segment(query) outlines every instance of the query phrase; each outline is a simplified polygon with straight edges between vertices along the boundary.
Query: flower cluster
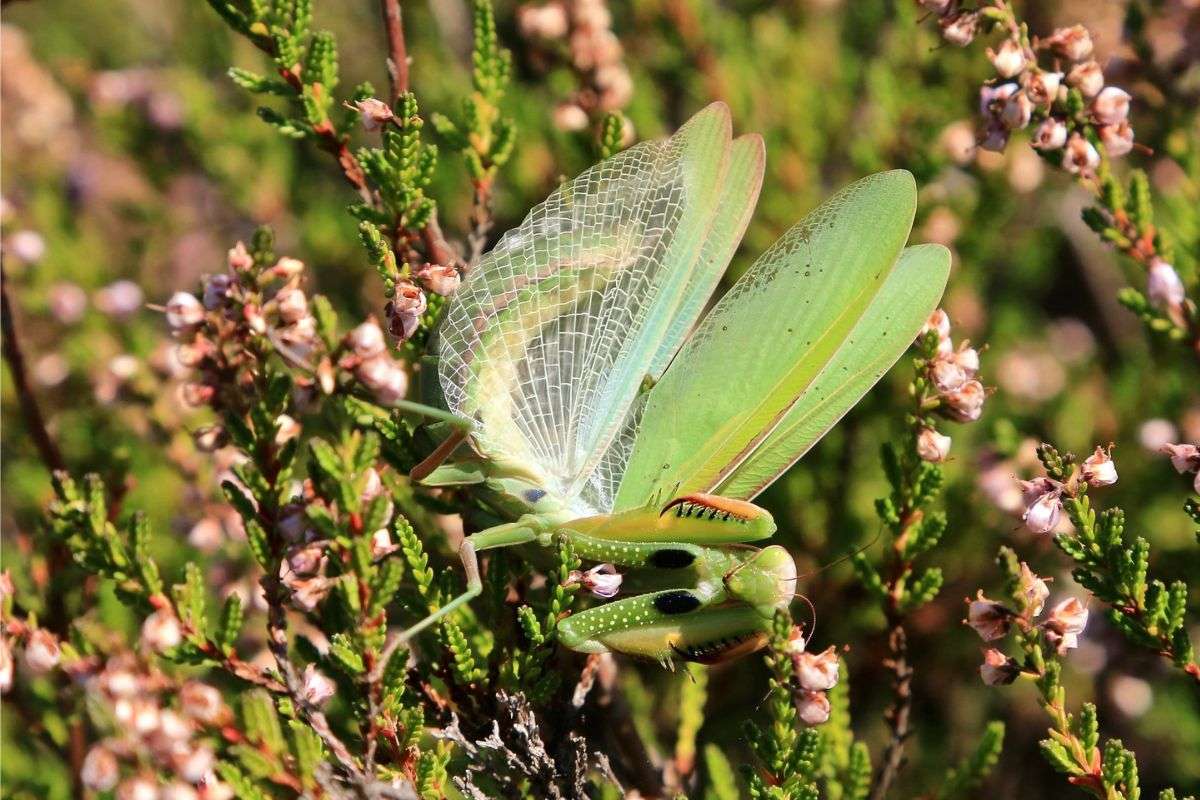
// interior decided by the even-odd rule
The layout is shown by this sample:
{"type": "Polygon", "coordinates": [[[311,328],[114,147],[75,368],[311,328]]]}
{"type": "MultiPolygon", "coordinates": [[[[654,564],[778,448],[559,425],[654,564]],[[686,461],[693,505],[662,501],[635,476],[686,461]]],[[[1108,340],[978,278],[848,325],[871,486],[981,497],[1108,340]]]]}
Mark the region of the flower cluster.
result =
{"type": "MultiPolygon", "coordinates": [[[[937,344],[932,357],[926,360],[924,368],[925,384],[934,391],[929,403],[944,417],[959,422],[973,422],[980,418],[987,392],[978,378],[979,364],[979,352],[965,340],[956,348],[951,339],[951,323],[946,311],[939,309],[932,314],[922,330],[922,336],[936,334],[937,344]]],[[[951,444],[951,437],[941,434],[927,420],[917,431],[917,452],[923,460],[937,463],[945,460],[948,456],[951,444]]]]}
{"type": "Polygon", "coordinates": [[[389,405],[405,396],[408,389],[408,375],[402,363],[392,358],[389,354],[384,334],[374,319],[368,319],[350,332],[344,339],[344,353],[338,361],[338,366],[353,373],[360,383],[369,390],[382,405],[389,405]]]}
{"type": "Polygon", "coordinates": [[[1065,482],[1046,476],[1040,476],[1028,481],[1020,481],[1024,508],[1022,518],[1029,530],[1039,534],[1052,533],[1058,526],[1061,519],[1064,496],[1074,497],[1079,481],[1095,488],[1115,484],[1118,478],[1115,462],[1111,458],[1111,445],[1107,448],[1097,446],[1092,455],[1085,459],[1076,471],[1065,482]]]}
{"type": "Polygon", "coordinates": [[[560,104],[553,113],[556,126],[565,131],[585,130],[594,115],[619,111],[629,103],[633,94],[633,81],[623,61],[623,49],[612,29],[612,16],[604,0],[553,0],[541,4],[528,3],[518,9],[518,24],[523,37],[535,44],[545,47],[565,42],[566,60],[580,78],[582,85],[569,100],[560,104]]]}
{"type": "MultiPolygon", "coordinates": [[[[1049,592],[1045,579],[1038,576],[1022,561],[1013,594],[1018,608],[1014,609],[986,597],[980,589],[975,599],[967,598],[968,614],[964,621],[987,643],[1004,638],[1014,626],[1026,634],[1039,632],[1046,642],[1060,655],[1077,646],[1088,619],[1088,611],[1085,605],[1074,597],[1063,599],[1039,622],[1035,621],[1042,611],[1049,592]]],[[[980,669],[982,680],[989,685],[1009,684],[1023,672],[1018,663],[995,648],[988,648],[980,669]]]]}
{"type": "Polygon", "coordinates": [[[794,700],[799,718],[806,724],[812,726],[819,725],[827,721],[832,711],[827,692],[839,682],[839,661],[836,649],[832,646],[819,653],[811,653],[806,650],[806,643],[801,626],[794,626],[789,636],[787,649],[793,663],[794,700]]]}

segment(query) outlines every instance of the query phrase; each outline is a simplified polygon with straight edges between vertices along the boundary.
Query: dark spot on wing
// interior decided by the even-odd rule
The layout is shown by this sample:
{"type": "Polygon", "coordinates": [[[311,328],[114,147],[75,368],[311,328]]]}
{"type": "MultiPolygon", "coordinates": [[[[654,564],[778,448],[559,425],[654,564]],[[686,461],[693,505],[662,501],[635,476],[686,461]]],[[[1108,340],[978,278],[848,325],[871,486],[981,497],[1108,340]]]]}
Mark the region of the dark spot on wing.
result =
{"type": "Polygon", "coordinates": [[[685,549],[671,548],[664,548],[653,553],[649,560],[651,566],[664,569],[677,569],[689,566],[694,562],[696,557],[694,553],[685,549]]]}
{"type": "Polygon", "coordinates": [[[662,593],[654,599],[654,607],[662,613],[670,615],[683,614],[694,610],[701,605],[700,601],[692,592],[685,590],[674,590],[662,593]]]}

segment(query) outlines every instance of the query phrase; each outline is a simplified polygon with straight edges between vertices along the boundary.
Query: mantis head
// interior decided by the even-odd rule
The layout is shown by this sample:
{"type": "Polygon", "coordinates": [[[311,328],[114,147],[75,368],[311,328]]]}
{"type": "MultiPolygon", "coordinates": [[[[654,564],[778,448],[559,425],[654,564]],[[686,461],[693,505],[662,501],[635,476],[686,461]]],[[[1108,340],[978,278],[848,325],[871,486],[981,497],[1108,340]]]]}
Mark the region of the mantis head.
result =
{"type": "Polygon", "coordinates": [[[725,576],[725,584],[731,597],[760,609],[786,608],[794,597],[797,578],[797,568],[789,552],[783,546],[773,545],[752,554],[740,565],[725,576]]]}

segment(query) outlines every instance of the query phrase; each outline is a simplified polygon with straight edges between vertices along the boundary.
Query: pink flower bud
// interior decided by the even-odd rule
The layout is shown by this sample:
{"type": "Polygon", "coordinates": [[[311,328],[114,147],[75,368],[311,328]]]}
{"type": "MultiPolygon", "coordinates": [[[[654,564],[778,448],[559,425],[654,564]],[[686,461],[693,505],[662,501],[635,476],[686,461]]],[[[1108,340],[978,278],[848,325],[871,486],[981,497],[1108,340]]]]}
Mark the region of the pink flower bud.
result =
{"type": "Polygon", "coordinates": [[[1111,125],[1116,124],[1126,119],[1129,112],[1131,97],[1128,93],[1118,87],[1108,86],[1101,90],[1095,98],[1091,107],[1092,114],[1099,125],[1111,125]]]}
{"type": "Polygon", "coordinates": [[[332,394],[336,388],[336,373],[331,358],[324,355],[318,363],[316,372],[317,382],[322,392],[327,395],[332,394]]]}
{"type": "Polygon", "coordinates": [[[449,296],[456,291],[461,281],[461,277],[457,270],[451,266],[432,264],[427,264],[417,272],[417,276],[428,290],[442,296],[449,296]]]}
{"type": "Polygon", "coordinates": [[[0,637],[0,695],[5,694],[11,689],[13,683],[14,667],[12,652],[7,639],[0,637]]]}
{"type": "Polygon", "coordinates": [[[568,576],[567,585],[578,583],[582,588],[598,597],[607,598],[613,597],[618,593],[624,577],[618,573],[614,565],[605,562],[582,572],[575,570],[568,576]]]}
{"type": "Polygon", "coordinates": [[[312,544],[292,546],[287,553],[286,563],[281,566],[281,574],[286,576],[289,572],[297,576],[307,577],[315,575],[321,572],[327,562],[325,551],[326,547],[324,543],[310,543],[312,544]]]}
{"type": "Polygon", "coordinates": [[[942,309],[938,308],[932,313],[924,325],[921,330],[922,337],[931,330],[936,331],[940,339],[946,339],[950,336],[951,330],[951,323],[947,313],[942,309]]]}
{"type": "Polygon", "coordinates": [[[229,295],[230,290],[234,283],[232,276],[224,273],[207,277],[204,283],[203,298],[203,304],[206,309],[213,310],[220,308],[224,305],[229,295]]]}
{"type": "Polygon", "coordinates": [[[248,326],[255,334],[262,335],[266,333],[267,327],[266,320],[257,304],[249,303],[243,307],[243,318],[248,326]]]}
{"type": "Polygon", "coordinates": [[[549,40],[562,38],[567,34],[569,29],[567,12],[563,5],[557,2],[551,2],[541,5],[525,4],[517,8],[517,24],[522,36],[529,39],[544,39],[549,40]]]}
{"type": "Polygon", "coordinates": [[[1168,455],[1174,468],[1181,474],[1193,471],[1200,470],[1200,447],[1192,444],[1173,444],[1167,443],[1160,448],[1160,452],[1168,455]]]}
{"type": "Polygon", "coordinates": [[[235,246],[228,251],[227,256],[227,262],[229,267],[236,272],[248,270],[254,266],[254,262],[252,257],[247,251],[243,242],[239,241],[235,246]]]}
{"type": "Polygon", "coordinates": [[[356,101],[353,106],[358,110],[363,128],[369,132],[377,131],[385,124],[394,118],[394,112],[385,102],[372,97],[356,101]]]}
{"type": "Polygon", "coordinates": [[[214,726],[222,724],[230,717],[231,713],[225,705],[219,692],[215,687],[193,680],[185,683],[181,688],[179,693],[180,705],[185,714],[198,722],[205,725],[214,726]]]}
{"type": "Polygon", "coordinates": [[[119,778],[119,764],[115,755],[108,749],[102,745],[95,745],[87,753],[83,761],[80,771],[80,780],[86,788],[99,792],[106,792],[112,790],[119,778]]]}
{"type": "Polygon", "coordinates": [[[1084,137],[1078,133],[1072,133],[1067,142],[1063,160],[1063,166],[1070,174],[1082,174],[1087,175],[1093,173],[1100,162],[1100,156],[1095,147],[1084,137]]]}
{"type": "Polygon", "coordinates": [[[39,262],[44,256],[46,251],[45,241],[40,234],[32,230],[22,230],[14,232],[9,238],[8,248],[12,255],[24,262],[31,264],[39,262]]]}
{"type": "Polygon", "coordinates": [[[1096,61],[1090,60],[1075,65],[1066,76],[1068,84],[1078,89],[1085,99],[1090,99],[1096,96],[1104,87],[1104,76],[1102,70],[1096,61]]]}
{"type": "Polygon", "coordinates": [[[183,635],[180,623],[172,611],[165,607],[154,612],[144,621],[141,633],[141,641],[149,648],[160,653],[170,650],[179,645],[182,641],[183,635]]]}
{"type": "Polygon", "coordinates": [[[1116,124],[1101,126],[1097,131],[1108,155],[1114,158],[1121,157],[1132,151],[1134,142],[1134,132],[1128,121],[1124,120],[1116,124]]]}
{"type": "Polygon", "coordinates": [[[173,295],[168,301],[165,308],[166,317],[168,324],[172,330],[178,332],[197,325],[204,320],[204,308],[194,295],[181,291],[173,295]]]}
{"type": "Polygon", "coordinates": [[[371,544],[371,553],[372,557],[377,559],[394,552],[399,549],[397,545],[393,544],[389,532],[386,528],[381,528],[372,533],[371,544]]]}
{"type": "Polygon", "coordinates": [[[172,759],[174,768],[179,777],[190,783],[197,783],[203,780],[207,773],[213,768],[215,759],[213,751],[206,746],[199,746],[189,752],[188,751],[178,754],[172,759]]]}
{"type": "Polygon", "coordinates": [[[326,578],[317,576],[308,578],[293,578],[283,581],[292,591],[291,600],[296,607],[308,612],[315,611],[327,596],[332,588],[332,582],[326,578]]]}
{"type": "Polygon", "coordinates": [[[215,389],[211,386],[206,384],[193,382],[184,384],[180,387],[180,394],[184,403],[193,407],[199,407],[204,405],[211,401],[215,395],[215,389]]]}
{"type": "MultiPolygon", "coordinates": [[[[181,781],[174,781],[163,788],[159,796],[159,800],[199,800],[200,796],[194,787],[181,781]]],[[[206,791],[205,800],[209,797],[206,791]]]]}
{"type": "Polygon", "coordinates": [[[294,277],[302,272],[305,266],[301,260],[291,257],[281,257],[270,270],[271,277],[285,280],[294,277]]]}
{"type": "Polygon", "coordinates": [[[1092,54],[1093,46],[1091,38],[1087,29],[1081,25],[1056,29],[1051,36],[1044,40],[1044,44],[1050,46],[1055,53],[1071,61],[1081,61],[1088,58],[1092,54]]]}
{"type": "Polygon", "coordinates": [[[996,119],[990,119],[987,124],[978,144],[981,149],[992,152],[1002,152],[1006,147],[1010,137],[1010,130],[996,119]]]}
{"type": "Polygon", "coordinates": [[[1026,94],[1033,103],[1038,106],[1048,106],[1056,99],[1063,76],[1061,72],[1052,72],[1041,70],[1036,70],[1027,73],[1024,86],[1026,94]]]}
{"type": "Polygon", "coordinates": [[[116,800],[160,800],[156,781],[152,778],[139,776],[125,780],[117,787],[116,800]]]}
{"type": "Polygon", "coordinates": [[[799,685],[804,689],[811,692],[823,692],[832,688],[838,683],[839,663],[835,647],[831,646],[819,654],[804,652],[793,655],[794,672],[799,685]]]}
{"type": "Polygon", "coordinates": [[[304,669],[301,693],[301,699],[310,705],[320,707],[333,696],[337,688],[335,683],[316,668],[314,664],[309,663],[304,669]]]}
{"type": "Polygon", "coordinates": [[[370,359],[384,353],[386,349],[386,344],[383,333],[379,326],[373,320],[362,323],[351,331],[348,337],[347,342],[355,355],[362,359],[370,359]]]}
{"type": "Polygon", "coordinates": [[[1032,115],[1033,103],[1024,91],[1015,94],[1004,101],[1000,116],[1004,125],[1011,130],[1021,129],[1028,125],[1032,115]]]}
{"type": "Polygon", "coordinates": [[[1006,79],[1015,77],[1025,70],[1027,59],[1024,49],[1019,42],[1013,39],[1005,39],[997,50],[987,49],[987,55],[999,75],[1006,79]]]}
{"type": "Polygon", "coordinates": [[[134,282],[127,280],[119,280],[99,290],[95,295],[94,299],[97,309],[103,313],[115,317],[126,317],[138,311],[142,306],[144,296],[140,287],[134,282]]]}
{"type": "Polygon", "coordinates": [[[1171,311],[1181,306],[1185,298],[1185,291],[1181,279],[1172,266],[1164,260],[1156,257],[1152,260],[1148,270],[1147,285],[1147,295],[1152,305],[1160,310],[1171,311]]]}
{"type": "Polygon", "coordinates": [[[407,282],[397,284],[394,299],[385,306],[385,312],[388,316],[390,330],[393,335],[402,340],[406,340],[414,334],[419,323],[420,318],[427,308],[427,301],[424,293],[419,287],[407,282]]]}
{"type": "Polygon", "coordinates": [[[1066,124],[1058,118],[1048,116],[1037,128],[1033,136],[1032,146],[1041,150],[1052,150],[1062,148],[1067,141],[1068,131],[1066,124]]]}
{"type": "Polygon", "coordinates": [[[944,16],[954,9],[956,5],[956,0],[919,0],[921,6],[933,14],[940,16],[944,16]]]}
{"type": "Polygon", "coordinates": [[[989,648],[984,655],[984,661],[980,668],[981,677],[984,683],[989,686],[1006,685],[1010,684],[1020,675],[1020,670],[1016,663],[1001,652],[993,648],[989,648]]]}
{"type": "Polygon", "coordinates": [[[54,634],[44,629],[38,628],[30,632],[25,647],[25,663],[31,672],[38,675],[45,674],[58,665],[61,655],[60,647],[57,639],[54,634]]]}
{"type": "Polygon", "coordinates": [[[182,715],[172,710],[168,709],[161,712],[159,716],[158,735],[169,742],[183,742],[189,740],[192,734],[194,727],[190,721],[182,715]]]}
{"type": "Polygon", "coordinates": [[[944,462],[949,453],[952,441],[951,437],[942,434],[931,428],[923,428],[918,434],[916,447],[919,456],[922,460],[933,463],[944,462]]]}
{"type": "Polygon", "coordinates": [[[943,38],[949,43],[959,47],[965,47],[972,42],[978,31],[979,15],[974,12],[961,12],[941,18],[939,22],[943,38]]]}
{"type": "Polygon", "coordinates": [[[576,132],[586,129],[590,122],[587,112],[576,103],[561,103],[553,111],[553,123],[556,128],[565,132],[576,132]]]}
{"type": "Polygon", "coordinates": [[[1041,495],[1033,503],[1028,506],[1023,515],[1023,520],[1030,531],[1041,534],[1048,533],[1054,530],[1059,522],[1062,508],[1061,495],[1060,491],[1052,491],[1041,495]]]}
{"type": "Polygon", "coordinates": [[[128,723],[137,734],[144,736],[148,735],[158,729],[160,718],[160,710],[156,700],[153,696],[147,697],[143,696],[133,699],[130,703],[130,711],[128,719],[128,723]]]}
{"type": "Polygon", "coordinates": [[[1007,82],[996,85],[983,85],[980,89],[979,107],[981,116],[995,118],[1006,101],[1020,91],[1020,86],[1014,82],[1007,82]]]}
{"type": "Polygon", "coordinates": [[[275,419],[276,433],[274,439],[275,446],[282,446],[299,435],[301,431],[301,426],[299,422],[290,416],[285,414],[281,414],[275,419]]]}
{"type": "Polygon", "coordinates": [[[981,383],[977,380],[969,380],[959,388],[943,397],[943,413],[952,419],[961,422],[970,422],[980,419],[984,402],[986,398],[986,391],[981,383]]]}
{"type": "Polygon", "coordinates": [[[73,324],[82,318],[87,308],[87,293],[76,284],[61,282],[51,286],[48,296],[50,311],[57,321],[65,325],[73,324]]]}
{"type": "Polygon", "coordinates": [[[302,291],[293,287],[286,287],[276,294],[274,299],[277,304],[280,317],[287,323],[297,323],[308,315],[307,299],[302,291]]]}
{"type": "Polygon", "coordinates": [[[1012,612],[1001,604],[986,598],[980,589],[975,600],[968,600],[969,607],[966,623],[985,641],[991,641],[1004,637],[1008,632],[1012,616],[1012,612]]]}
{"type": "Polygon", "coordinates": [[[1045,601],[1049,594],[1049,590],[1044,580],[1030,570],[1027,564],[1022,561],[1018,581],[1018,591],[1024,603],[1025,609],[1031,615],[1035,616],[1041,612],[1045,601]]]}
{"type": "Polygon", "coordinates": [[[1109,452],[1103,448],[1097,446],[1094,453],[1081,464],[1081,474],[1084,480],[1093,487],[1108,486],[1117,482],[1118,477],[1114,462],[1109,452]]]}
{"type": "Polygon", "coordinates": [[[805,725],[814,726],[825,723],[830,716],[831,708],[827,695],[823,692],[801,691],[795,699],[798,716],[805,725]]]}
{"type": "Polygon", "coordinates": [[[1060,654],[1078,646],[1078,636],[1084,631],[1088,618],[1088,610],[1078,599],[1072,597],[1062,601],[1053,608],[1045,622],[1041,623],[1048,641],[1055,646],[1060,654]]]}
{"type": "Polygon", "coordinates": [[[953,356],[936,358],[929,366],[929,372],[930,378],[935,387],[940,394],[947,394],[957,391],[965,384],[968,379],[966,372],[953,358],[953,356]]]}

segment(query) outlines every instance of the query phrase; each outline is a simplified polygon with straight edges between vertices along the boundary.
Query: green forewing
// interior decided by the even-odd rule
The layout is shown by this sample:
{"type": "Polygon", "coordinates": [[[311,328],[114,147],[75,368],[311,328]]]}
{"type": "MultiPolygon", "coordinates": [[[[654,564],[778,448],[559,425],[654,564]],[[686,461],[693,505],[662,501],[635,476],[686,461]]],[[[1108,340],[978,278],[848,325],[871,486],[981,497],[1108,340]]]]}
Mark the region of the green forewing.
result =
{"type": "Polygon", "coordinates": [[[940,300],[950,269],[950,252],[940,245],[922,245],[906,248],[880,291],[829,364],[759,447],[716,487],[716,493],[726,497],[750,499],[767,487],[784,471],[802,457],[845,413],[849,411],[906,351],[940,300]]]}
{"type": "Polygon", "coordinates": [[[655,496],[710,491],[735,477],[737,469],[761,448],[799,400],[815,384],[862,321],[892,273],[911,228],[916,202],[915,182],[909,172],[895,171],[866,177],[835,195],[786,233],[742,277],[702,321],[650,393],[615,504],[616,510],[638,506],[655,496]]]}

